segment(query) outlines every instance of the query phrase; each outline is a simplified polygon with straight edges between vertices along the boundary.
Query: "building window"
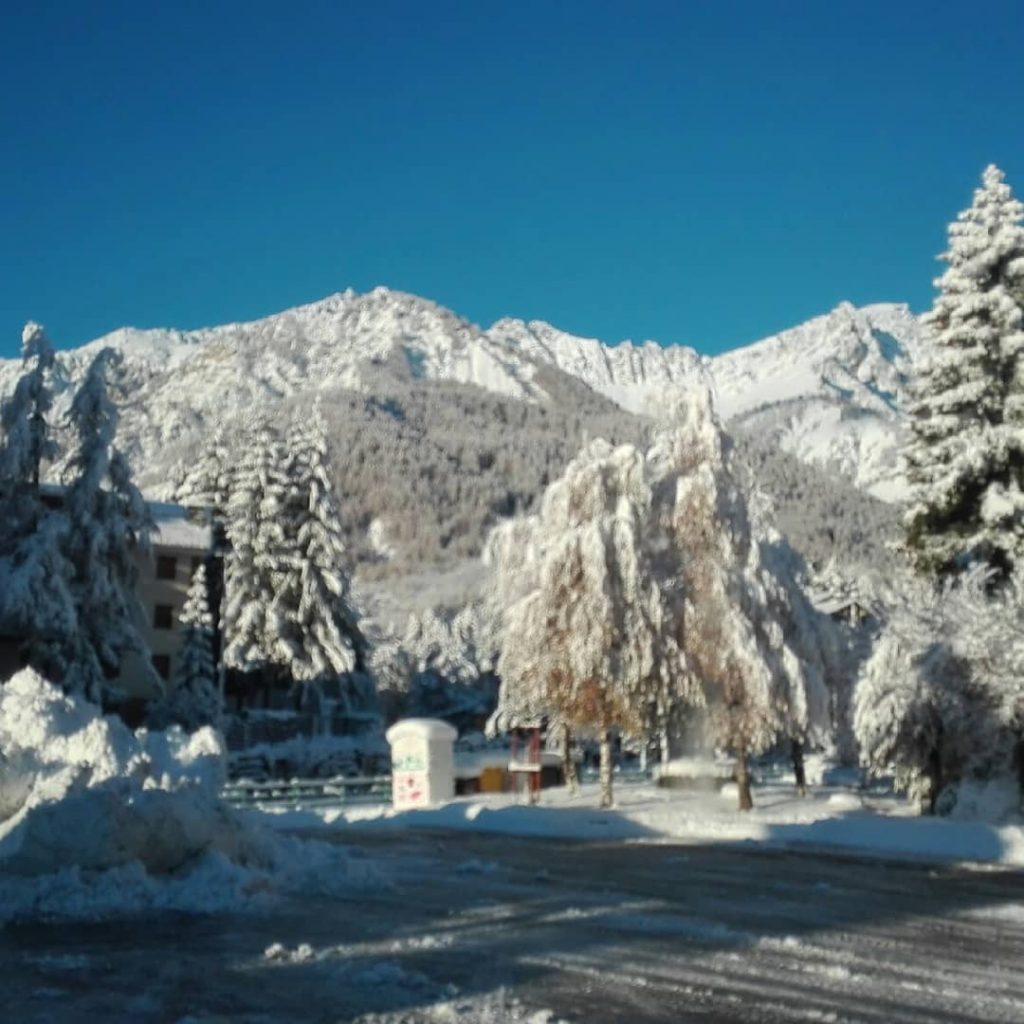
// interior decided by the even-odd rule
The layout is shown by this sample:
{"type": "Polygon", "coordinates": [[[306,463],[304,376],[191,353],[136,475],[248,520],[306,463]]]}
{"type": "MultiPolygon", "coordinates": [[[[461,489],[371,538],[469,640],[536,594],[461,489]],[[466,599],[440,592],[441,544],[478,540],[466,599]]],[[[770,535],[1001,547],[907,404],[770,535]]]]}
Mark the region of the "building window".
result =
{"type": "Polygon", "coordinates": [[[176,558],[172,556],[161,555],[157,557],[156,572],[157,579],[166,580],[172,580],[176,579],[177,573],[176,558]]]}
{"type": "Polygon", "coordinates": [[[160,677],[165,680],[170,680],[171,659],[169,654],[154,654],[152,657],[152,663],[155,670],[160,677]]]}
{"type": "Polygon", "coordinates": [[[159,604],[154,607],[153,620],[153,625],[155,629],[169,630],[174,628],[174,608],[170,605],[159,604]]]}

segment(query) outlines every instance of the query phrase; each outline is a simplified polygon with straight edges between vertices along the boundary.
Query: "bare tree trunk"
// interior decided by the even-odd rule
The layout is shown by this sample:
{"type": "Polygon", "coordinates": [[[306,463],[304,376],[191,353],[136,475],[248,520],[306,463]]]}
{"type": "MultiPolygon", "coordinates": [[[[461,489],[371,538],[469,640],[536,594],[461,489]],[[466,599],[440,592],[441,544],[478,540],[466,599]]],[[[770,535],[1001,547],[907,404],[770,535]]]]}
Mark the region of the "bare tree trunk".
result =
{"type": "Polygon", "coordinates": [[[642,774],[646,775],[648,764],[648,746],[649,740],[647,736],[645,735],[640,744],[639,759],[639,769],[642,774]]]}
{"type": "Polygon", "coordinates": [[[1020,805],[1024,808],[1024,732],[1017,732],[1015,753],[1020,805]]]}
{"type": "Polygon", "coordinates": [[[662,765],[667,764],[670,759],[670,751],[668,730],[667,726],[663,725],[660,730],[659,736],[660,752],[660,760],[662,765]]]}
{"type": "Polygon", "coordinates": [[[575,760],[573,756],[571,741],[571,732],[567,725],[562,731],[561,740],[561,751],[564,779],[571,795],[575,795],[579,792],[578,779],[575,760]]]}
{"type": "Polygon", "coordinates": [[[805,770],[803,746],[801,741],[795,738],[791,740],[791,755],[794,773],[796,788],[798,796],[803,797],[807,796],[806,774],[805,770]]]}
{"type": "Polygon", "coordinates": [[[601,794],[600,799],[600,807],[609,809],[613,804],[612,744],[610,730],[603,729],[600,736],[600,762],[599,773],[601,794]]]}
{"type": "Polygon", "coordinates": [[[941,761],[941,750],[937,745],[929,754],[928,760],[927,775],[929,782],[929,790],[927,802],[927,814],[935,815],[937,800],[943,784],[941,761]]]}
{"type": "Polygon", "coordinates": [[[736,778],[738,789],[739,811],[750,811],[753,806],[746,739],[742,739],[737,743],[736,766],[736,778]]]}

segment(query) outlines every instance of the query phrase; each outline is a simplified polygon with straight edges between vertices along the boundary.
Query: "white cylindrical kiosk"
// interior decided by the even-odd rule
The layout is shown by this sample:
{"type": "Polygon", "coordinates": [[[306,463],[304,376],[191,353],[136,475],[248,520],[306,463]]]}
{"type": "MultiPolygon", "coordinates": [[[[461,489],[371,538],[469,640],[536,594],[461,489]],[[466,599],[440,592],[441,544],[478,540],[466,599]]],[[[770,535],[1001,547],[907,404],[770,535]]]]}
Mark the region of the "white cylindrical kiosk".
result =
{"type": "Polygon", "coordinates": [[[455,728],[442,720],[413,718],[399,721],[387,731],[386,736],[391,748],[393,791],[393,804],[396,809],[423,807],[449,800],[454,797],[454,761],[453,746],[458,734],[455,728]]]}

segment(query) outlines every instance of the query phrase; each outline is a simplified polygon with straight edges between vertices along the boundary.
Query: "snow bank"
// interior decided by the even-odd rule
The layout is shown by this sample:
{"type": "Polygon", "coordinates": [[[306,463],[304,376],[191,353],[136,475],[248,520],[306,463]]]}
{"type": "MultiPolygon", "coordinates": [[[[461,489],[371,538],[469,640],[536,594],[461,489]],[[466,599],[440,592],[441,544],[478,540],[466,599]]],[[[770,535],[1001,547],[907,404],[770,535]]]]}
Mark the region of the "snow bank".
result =
{"type": "Polygon", "coordinates": [[[203,852],[216,851],[239,860],[242,838],[228,809],[220,803],[218,792],[223,779],[224,750],[219,736],[208,727],[190,736],[179,731],[133,734],[120,720],[103,716],[95,706],[67,696],[32,671],[24,669],[0,689],[0,868],[9,873],[31,875],[51,873],[70,866],[88,869],[109,868],[139,862],[147,871],[172,872],[203,852]]]}
{"type": "Polygon", "coordinates": [[[564,789],[544,790],[539,806],[518,805],[511,794],[477,795],[429,809],[398,811],[386,805],[330,809],[259,811],[276,828],[417,827],[592,840],[668,840],[697,843],[752,843],[777,848],[820,848],[866,856],[939,862],[985,862],[1024,867],[1024,826],[1019,823],[992,824],[980,821],[917,817],[908,801],[895,797],[872,797],[868,807],[862,795],[845,788],[823,787],[799,799],[790,785],[769,783],[755,788],[755,810],[742,814],[737,811],[735,784],[727,784],[721,792],[661,788],[651,784],[619,787],[614,810],[597,810],[596,786],[586,784],[575,798],[564,789]]]}
{"type": "Polygon", "coordinates": [[[24,670],[0,687],[0,925],[13,918],[31,916],[99,917],[142,909],[217,910],[268,890],[318,884],[322,875],[333,885],[362,883],[370,877],[336,848],[275,836],[234,813],[218,796],[224,777],[225,750],[220,736],[208,727],[189,735],[176,728],[163,733],[132,732],[118,719],[103,716],[96,706],[66,695],[31,670],[24,670]]]}

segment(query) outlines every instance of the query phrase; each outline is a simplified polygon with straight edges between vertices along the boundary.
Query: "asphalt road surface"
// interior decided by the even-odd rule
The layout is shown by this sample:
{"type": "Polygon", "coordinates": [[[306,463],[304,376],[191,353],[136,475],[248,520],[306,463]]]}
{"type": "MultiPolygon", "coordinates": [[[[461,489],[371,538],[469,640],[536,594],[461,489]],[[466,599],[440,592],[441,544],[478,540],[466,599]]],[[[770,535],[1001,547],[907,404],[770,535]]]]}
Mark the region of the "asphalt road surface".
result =
{"type": "Polygon", "coordinates": [[[782,1021],[917,1022],[1024,1021],[1024,873],[992,869],[936,867],[739,847],[569,841],[367,828],[348,828],[337,838],[379,867],[383,885],[348,897],[291,898],[264,914],[193,918],[165,915],[125,923],[15,926],[0,932],[0,1020],[23,1024],[45,1021],[243,1021],[258,1024],[315,1021],[555,1020],[578,1022],[782,1021]]]}

